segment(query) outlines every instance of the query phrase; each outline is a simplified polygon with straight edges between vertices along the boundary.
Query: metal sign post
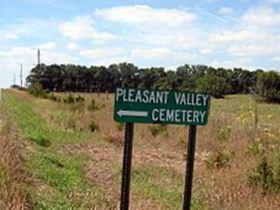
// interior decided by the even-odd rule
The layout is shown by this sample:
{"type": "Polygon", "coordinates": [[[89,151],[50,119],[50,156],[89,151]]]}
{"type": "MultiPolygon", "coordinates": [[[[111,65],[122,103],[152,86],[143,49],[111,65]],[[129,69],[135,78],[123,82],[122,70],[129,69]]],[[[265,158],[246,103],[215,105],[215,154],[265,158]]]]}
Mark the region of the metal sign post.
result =
{"type": "Polygon", "coordinates": [[[207,125],[210,106],[210,95],[203,93],[197,93],[177,91],[149,90],[126,88],[117,88],[115,95],[114,116],[114,120],[122,123],[126,123],[123,162],[120,210],[129,210],[129,194],[130,188],[131,166],[133,139],[133,131],[134,123],[158,123],[184,125],[189,125],[189,140],[187,148],[187,156],[185,182],[184,197],[184,201],[183,210],[190,210],[194,159],[195,151],[196,129],[197,125],[207,125]]]}
{"type": "Polygon", "coordinates": [[[125,132],[125,138],[124,147],[123,160],[122,177],[121,196],[120,209],[123,210],[128,210],[129,208],[129,203],[130,187],[131,167],[131,163],[133,147],[133,137],[134,123],[126,123],[125,132]]]}
{"type": "Polygon", "coordinates": [[[189,128],[189,135],[187,147],[187,155],[186,166],[185,179],[184,198],[183,209],[186,210],[190,210],[191,203],[192,187],[193,172],[194,164],[195,151],[196,135],[196,127],[195,125],[191,125],[189,128]]]}

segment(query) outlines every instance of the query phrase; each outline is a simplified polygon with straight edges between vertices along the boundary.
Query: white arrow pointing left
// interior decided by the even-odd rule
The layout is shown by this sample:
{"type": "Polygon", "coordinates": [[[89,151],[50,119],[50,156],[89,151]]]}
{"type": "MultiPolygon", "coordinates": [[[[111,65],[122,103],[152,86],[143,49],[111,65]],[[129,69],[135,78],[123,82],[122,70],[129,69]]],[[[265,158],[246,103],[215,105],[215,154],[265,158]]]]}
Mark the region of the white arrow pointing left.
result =
{"type": "Polygon", "coordinates": [[[120,110],[116,113],[121,117],[123,116],[127,116],[142,117],[146,117],[148,116],[148,112],[144,111],[138,111],[128,110],[130,111],[126,110],[120,110]]]}

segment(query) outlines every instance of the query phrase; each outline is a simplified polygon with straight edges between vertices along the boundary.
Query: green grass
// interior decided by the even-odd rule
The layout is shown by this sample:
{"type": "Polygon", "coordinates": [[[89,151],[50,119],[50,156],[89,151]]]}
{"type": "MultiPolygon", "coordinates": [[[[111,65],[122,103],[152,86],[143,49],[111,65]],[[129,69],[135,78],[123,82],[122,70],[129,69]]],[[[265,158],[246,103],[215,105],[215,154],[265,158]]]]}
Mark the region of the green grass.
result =
{"type": "Polygon", "coordinates": [[[48,152],[44,151],[38,152],[35,157],[34,155],[30,157],[30,169],[34,169],[33,171],[36,175],[47,182],[50,186],[55,187],[58,191],[63,192],[70,193],[72,189],[88,187],[88,180],[84,179],[83,172],[81,166],[83,166],[83,159],[81,158],[68,156],[64,154],[60,154],[49,151],[48,152]]]}
{"type": "Polygon", "coordinates": [[[59,130],[54,128],[45,121],[41,115],[34,111],[31,104],[20,99],[16,96],[8,92],[5,92],[4,106],[18,123],[24,138],[32,140],[40,145],[45,144],[43,141],[50,141],[51,143],[55,142],[60,144],[71,143],[90,138],[90,134],[87,132],[71,132],[59,130]]]}
{"type": "MultiPolygon", "coordinates": [[[[183,192],[184,182],[183,177],[175,172],[171,169],[161,167],[151,166],[146,166],[137,169],[133,171],[132,176],[132,187],[134,192],[139,194],[147,199],[151,199],[158,202],[162,202],[166,209],[181,209],[183,200],[183,192]]],[[[192,209],[203,209],[202,203],[197,201],[196,198],[192,198],[192,209]]]]}
{"type": "Polygon", "coordinates": [[[83,170],[86,158],[85,156],[76,156],[69,154],[69,152],[62,152],[61,147],[66,144],[73,143],[85,140],[89,137],[89,134],[84,132],[68,132],[55,129],[48,125],[39,113],[35,112],[30,104],[9,92],[4,91],[4,107],[17,122],[20,128],[23,137],[36,143],[32,147],[26,156],[26,166],[29,172],[35,176],[37,182],[28,188],[31,201],[36,209],[86,209],[93,208],[97,206],[108,205],[102,201],[102,190],[92,185],[86,176],[83,170]]]}
{"type": "Polygon", "coordinates": [[[43,150],[44,151],[39,151],[29,157],[28,163],[28,167],[31,172],[43,182],[49,192],[47,196],[44,192],[38,194],[38,189],[34,188],[31,191],[34,196],[36,201],[35,205],[37,209],[43,208],[48,209],[52,208],[57,209],[74,209],[78,208],[85,209],[94,207],[102,204],[102,190],[93,186],[85,176],[85,174],[83,170],[84,158],[76,157],[65,154],[54,153],[53,151],[49,151],[43,150]]]}
{"type": "Polygon", "coordinates": [[[279,127],[280,121],[279,117],[280,113],[279,104],[267,103],[255,103],[253,96],[249,95],[229,95],[223,100],[212,99],[210,112],[211,116],[210,115],[210,120],[217,117],[226,116],[229,121],[233,124],[236,124],[246,126],[253,126],[255,118],[255,109],[257,105],[258,125],[261,126],[265,126],[269,125],[275,127],[279,127]]]}

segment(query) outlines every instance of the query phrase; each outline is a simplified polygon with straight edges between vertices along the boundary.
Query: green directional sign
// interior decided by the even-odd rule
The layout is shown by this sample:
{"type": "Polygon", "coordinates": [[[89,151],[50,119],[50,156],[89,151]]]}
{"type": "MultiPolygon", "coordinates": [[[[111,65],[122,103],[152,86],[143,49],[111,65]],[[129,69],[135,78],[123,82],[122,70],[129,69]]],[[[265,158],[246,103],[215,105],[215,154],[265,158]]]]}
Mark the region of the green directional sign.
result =
{"type": "Polygon", "coordinates": [[[208,94],[176,91],[148,90],[127,88],[117,88],[115,94],[114,120],[118,122],[145,123],[159,123],[172,124],[195,125],[207,125],[210,105],[210,97],[208,94]]]}

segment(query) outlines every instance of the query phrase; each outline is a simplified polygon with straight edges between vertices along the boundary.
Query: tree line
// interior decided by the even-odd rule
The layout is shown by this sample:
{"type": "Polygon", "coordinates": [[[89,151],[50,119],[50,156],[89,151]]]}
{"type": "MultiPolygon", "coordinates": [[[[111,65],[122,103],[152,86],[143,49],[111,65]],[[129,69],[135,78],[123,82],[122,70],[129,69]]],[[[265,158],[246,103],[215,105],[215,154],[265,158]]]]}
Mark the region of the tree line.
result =
{"type": "Polygon", "coordinates": [[[255,93],[269,100],[280,101],[280,76],[278,72],[272,71],[267,72],[262,70],[249,71],[241,68],[225,69],[227,68],[215,68],[204,65],[187,65],[180,66],[174,70],[166,70],[162,67],[140,68],[131,63],[120,63],[118,64],[112,64],[108,67],[102,66],[93,66],[89,67],[77,65],[59,65],[55,64],[49,65],[42,64],[38,65],[32,69],[30,74],[26,80],[29,88],[35,88],[47,91],[57,91],[62,92],[66,91],[77,92],[114,92],[116,87],[146,88],[155,89],[181,90],[186,91],[201,91],[206,92],[217,98],[220,98],[227,94],[240,94],[255,93]]]}

